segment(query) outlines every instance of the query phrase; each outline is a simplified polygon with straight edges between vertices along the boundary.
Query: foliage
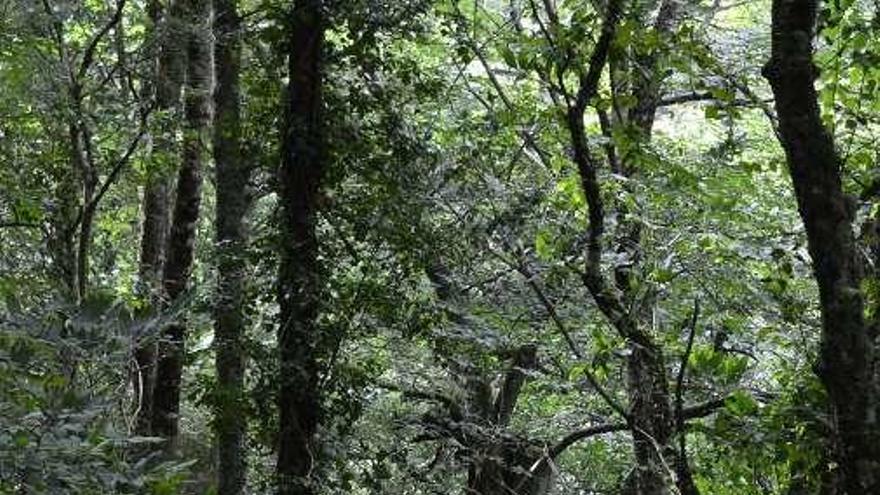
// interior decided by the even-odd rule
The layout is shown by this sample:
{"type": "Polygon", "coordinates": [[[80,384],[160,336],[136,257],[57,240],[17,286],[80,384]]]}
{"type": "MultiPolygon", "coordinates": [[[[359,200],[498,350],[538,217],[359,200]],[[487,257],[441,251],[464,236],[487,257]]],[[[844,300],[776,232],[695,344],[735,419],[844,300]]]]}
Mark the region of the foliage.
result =
{"type": "MultiPolygon", "coordinates": [[[[565,94],[578,86],[577,65],[590,59],[605,18],[598,1],[329,0],[324,92],[329,168],[318,201],[320,310],[318,346],[323,419],[318,438],[320,493],[419,494],[462,491],[474,469],[505,442],[547,453],[575,431],[627,422],[614,403],[628,405],[630,342],[618,333],[583,283],[590,221],[588,204],[566,121],[565,94]],[[480,403],[496,400],[514,371],[525,376],[507,425],[479,416],[480,403]],[[535,365],[517,364],[517,351],[535,346],[535,365]]],[[[154,51],[146,0],[126,3],[121,26],[95,44],[95,60],[82,77],[85,92],[79,117],[72,115],[70,73],[110,17],[112,2],[78,1],[39,2],[0,0],[0,89],[0,210],[0,493],[211,493],[216,467],[211,411],[233,399],[247,420],[248,493],[271,492],[278,433],[277,276],[280,250],[277,182],[291,1],[240,0],[244,23],[241,94],[244,156],[250,166],[248,240],[237,253],[245,263],[245,400],[217,394],[211,319],[216,302],[215,185],[207,182],[197,231],[195,267],[187,296],[160,312],[138,290],[138,250],[143,210],[140,192],[154,176],[175,175],[180,135],[165,149],[154,138],[181,116],[175,110],[149,113],[154,51]],[[132,434],[139,394],[132,386],[131,350],[140,336],[155,340],[161,327],[179,316],[188,322],[180,455],[170,460],[158,453],[162,440],[132,434]],[[97,178],[108,189],[98,205],[89,255],[91,299],[72,302],[64,280],[84,206],[82,171],[72,165],[70,125],[79,121],[92,132],[97,178]],[[111,168],[134,136],[137,149],[116,176],[111,168]]],[[[626,267],[632,310],[662,350],[670,398],[690,408],[712,403],[712,410],[687,420],[685,456],[701,493],[743,495],[816,490],[829,473],[827,395],[812,370],[820,344],[819,296],[782,149],[770,90],[759,73],[769,54],[770,1],[681,2],[676,27],[665,33],[649,24],[663,2],[635,2],[619,27],[584,124],[608,211],[602,264],[609,279],[626,267]],[[657,119],[648,138],[624,117],[640,103],[632,91],[646,57],[656,57],[657,119]],[[641,236],[632,251],[623,242],[634,224],[641,236]],[[616,158],[632,170],[613,169],[616,158]]],[[[880,133],[880,16],[868,1],[823,2],[815,59],[823,118],[844,156],[843,184],[851,198],[858,237],[868,247],[878,212],[878,137],[880,133]]],[[[632,433],[622,428],[571,443],[551,461],[556,493],[621,493],[633,471],[632,433]]],[[[867,315],[877,315],[876,259],[865,263],[867,315]]]]}
{"type": "Polygon", "coordinates": [[[4,427],[0,443],[0,493],[178,493],[176,488],[187,475],[191,462],[156,462],[134,453],[151,451],[163,441],[157,438],[130,436],[129,431],[133,396],[125,392],[129,385],[129,335],[154,331],[157,323],[154,319],[136,320],[122,307],[97,301],[83,307],[51,305],[34,314],[6,313],[0,316],[0,419],[4,427]]]}

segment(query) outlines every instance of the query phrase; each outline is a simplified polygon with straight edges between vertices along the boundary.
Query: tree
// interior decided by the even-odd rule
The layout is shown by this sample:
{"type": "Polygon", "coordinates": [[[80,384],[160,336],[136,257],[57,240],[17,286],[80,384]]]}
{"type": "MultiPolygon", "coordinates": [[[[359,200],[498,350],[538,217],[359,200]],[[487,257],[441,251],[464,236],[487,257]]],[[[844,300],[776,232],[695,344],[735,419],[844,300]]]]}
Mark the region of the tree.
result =
{"type": "Polygon", "coordinates": [[[784,495],[878,492],[876,340],[880,307],[877,143],[880,130],[880,18],[869,2],[772,2],[528,0],[275,1],[201,0],[0,0],[0,197],[0,493],[301,493],[531,495],[558,493],[784,495]]]}
{"type": "MultiPolygon", "coordinates": [[[[677,484],[681,493],[697,493],[683,452],[678,452],[673,441],[683,422],[680,403],[676,409],[669,385],[664,346],[650,330],[649,313],[654,301],[637,291],[635,274],[641,251],[641,221],[628,207],[618,206],[616,251],[622,259],[613,268],[615,277],[612,282],[605,274],[602,260],[606,247],[605,234],[607,209],[599,176],[600,161],[588,143],[584,122],[586,109],[598,95],[600,80],[613,48],[617,26],[624,14],[622,3],[609,2],[600,36],[588,61],[578,59],[575,48],[556,38],[554,44],[566,53],[565,61],[555,69],[564,73],[571,59],[578,82],[576,93],[569,93],[562,83],[554,84],[550,73],[541,75],[565,101],[567,126],[589,214],[583,281],[598,308],[627,344],[629,353],[627,358],[629,407],[614,406],[631,427],[636,463],[632,478],[628,483],[628,493],[645,494],[666,494],[677,484]]],[[[602,110],[598,116],[611,143],[605,147],[612,172],[631,178],[638,173],[637,154],[629,150],[618,151],[612,136],[612,125],[635,129],[636,142],[630,149],[646,146],[650,138],[660,97],[661,74],[658,68],[658,48],[625,53],[625,46],[612,60],[612,89],[613,123],[602,110]],[[623,98],[628,98],[633,102],[624,106],[623,98]],[[631,73],[624,68],[630,63],[633,67],[631,73]]],[[[652,34],[668,36],[676,21],[675,2],[661,2],[652,34]]],[[[559,18],[548,1],[546,7],[549,23],[555,33],[560,31],[559,18]]],[[[656,6],[652,4],[635,10],[634,17],[643,18],[656,6]]]]}
{"type": "Polygon", "coordinates": [[[85,301],[88,295],[90,272],[90,260],[94,226],[100,203],[111,186],[116,182],[136,151],[146,131],[146,122],[151,110],[145,107],[138,108],[138,126],[133,138],[124,146],[120,146],[111,160],[104,164],[98,149],[98,123],[92,120],[89,93],[101,89],[101,85],[92,87],[90,83],[99,61],[99,49],[109,34],[121,22],[127,0],[116,0],[108,17],[91,33],[83,47],[78,50],[69,42],[68,27],[63,17],[58,15],[47,0],[42,2],[43,13],[48,17],[50,38],[57,57],[58,79],[65,91],[59,100],[65,123],[70,169],[64,173],[58,192],[58,202],[64,207],[58,208],[51,242],[62,281],[70,298],[80,302],[85,301]],[[101,172],[106,173],[106,180],[101,181],[101,172]]]}
{"type": "Polygon", "coordinates": [[[278,175],[282,213],[280,224],[282,239],[278,280],[278,302],[280,309],[278,335],[280,359],[279,394],[279,439],[277,470],[279,495],[307,495],[317,492],[311,478],[318,449],[315,437],[321,414],[318,354],[319,336],[318,317],[320,296],[316,219],[320,186],[326,167],[322,89],[322,55],[325,25],[324,7],[322,0],[296,0],[293,4],[288,36],[288,76],[290,81],[287,89],[284,118],[282,162],[278,175]]]}
{"type": "Polygon", "coordinates": [[[828,442],[834,447],[830,459],[839,465],[833,481],[824,488],[825,493],[870,494],[880,489],[880,450],[877,445],[877,421],[878,391],[874,369],[876,330],[865,317],[865,298],[862,288],[865,267],[853,231],[853,201],[843,190],[841,172],[842,161],[835,147],[834,139],[823,124],[814,83],[818,72],[811,58],[820,2],[813,0],[789,2],[774,0],[772,11],[772,53],[763,73],[772,86],[779,120],[779,134],[786,156],[800,212],[806,231],[814,275],[819,288],[822,319],[821,353],[816,369],[829,397],[832,426],[828,442]]]}
{"type": "Polygon", "coordinates": [[[215,402],[216,413],[215,424],[219,460],[218,471],[218,495],[237,495],[243,492],[245,481],[245,440],[246,418],[244,414],[244,334],[246,326],[244,313],[245,299],[245,264],[243,256],[246,240],[244,218],[249,204],[247,186],[250,168],[242,156],[240,75],[241,65],[241,21],[236,0],[215,0],[215,69],[217,84],[214,97],[216,113],[214,126],[213,151],[216,174],[216,196],[217,298],[215,312],[215,341],[217,386],[215,402]]]}
{"type": "MultiPolygon", "coordinates": [[[[161,306],[162,277],[168,233],[170,229],[170,206],[173,184],[165,162],[175,153],[174,136],[176,117],[179,110],[184,71],[185,56],[176,38],[184,33],[181,27],[181,2],[174,2],[166,11],[158,0],[154,0],[147,6],[150,21],[151,67],[155,69],[144,83],[144,97],[148,99],[155,98],[156,110],[163,119],[161,127],[154,137],[153,163],[148,171],[143,193],[142,207],[143,213],[138,277],[144,304],[152,310],[161,306]]],[[[144,435],[150,435],[157,353],[155,335],[137,335],[135,342],[134,358],[136,368],[134,372],[134,387],[138,395],[137,432],[144,435]]]]}
{"type": "MultiPolygon", "coordinates": [[[[213,79],[211,32],[210,23],[212,6],[210,0],[188,0],[184,7],[187,25],[187,35],[182,41],[186,43],[187,56],[184,112],[185,116],[183,150],[179,171],[171,226],[166,249],[166,261],[163,274],[163,290],[167,303],[179,303],[186,290],[192,268],[204,167],[209,151],[212,104],[211,99],[213,79]]],[[[164,329],[159,344],[151,426],[153,434],[167,439],[167,449],[173,453],[178,446],[180,400],[186,331],[185,322],[177,321],[164,329]]]]}

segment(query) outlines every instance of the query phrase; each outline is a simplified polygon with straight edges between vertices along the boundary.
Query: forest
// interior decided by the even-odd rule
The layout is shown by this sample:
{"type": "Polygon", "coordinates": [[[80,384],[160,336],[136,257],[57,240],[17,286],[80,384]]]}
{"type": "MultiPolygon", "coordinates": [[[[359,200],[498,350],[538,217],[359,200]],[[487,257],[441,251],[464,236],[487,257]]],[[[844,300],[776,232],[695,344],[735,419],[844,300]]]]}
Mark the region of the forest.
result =
{"type": "Polygon", "coordinates": [[[880,0],[0,0],[0,494],[287,495],[880,495],[880,0]]]}

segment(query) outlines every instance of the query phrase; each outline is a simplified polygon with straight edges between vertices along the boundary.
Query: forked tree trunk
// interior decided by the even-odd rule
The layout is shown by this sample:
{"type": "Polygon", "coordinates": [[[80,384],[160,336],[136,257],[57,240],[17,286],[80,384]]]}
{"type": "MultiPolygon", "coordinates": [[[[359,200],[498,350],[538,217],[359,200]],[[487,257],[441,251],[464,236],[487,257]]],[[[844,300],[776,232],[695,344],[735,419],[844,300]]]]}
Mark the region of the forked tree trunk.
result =
{"type": "Polygon", "coordinates": [[[215,403],[215,424],[218,454],[218,495],[238,495],[243,493],[245,481],[245,461],[244,442],[246,421],[243,404],[244,359],[243,338],[245,329],[244,308],[244,254],[246,239],[244,219],[248,206],[246,188],[248,180],[248,168],[243,161],[241,150],[241,101],[239,85],[241,56],[241,22],[237,9],[238,0],[215,0],[215,68],[217,84],[214,97],[216,111],[214,128],[213,149],[216,172],[216,208],[217,300],[215,310],[215,341],[217,385],[215,403]]]}
{"type": "Polygon", "coordinates": [[[833,452],[828,464],[837,464],[836,480],[825,488],[826,492],[853,495],[880,493],[880,450],[878,446],[877,401],[878,390],[874,373],[874,341],[864,315],[864,296],[861,290],[863,268],[852,228],[852,217],[841,179],[841,160],[835,148],[833,137],[823,125],[814,82],[819,73],[811,60],[819,2],[815,0],[773,0],[771,57],[763,72],[770,83],[775,97],[782,146],[785,151],[800,214],[805,226],[814,275],[819,287],[822,322],[821,349],[817,372],[829,396],[833,452]]]}
{"type": "MultiPolygon", "coordinates": [[[[546,453],[546,445],[509,431],[510,422],[528,377],[527,372],[538,366],[537,346],[525,343],[509,354],[510,364],[497,388],[493,384],[498,377],[487,373],[476,366],[466,365],[455,359],[449,359],[446,364],[447,371],[455,377],[465,392],[464,397],[454,408],[447,405],[449,416],[436,424],[427,425],[440,439],[454,438],[466,453],[468,475],[464,493],[468,495],[544,495],[552,490],[555,483],[555,474],[549,463],[539,461],[546,453]]],[[[426,268],[426,274],[434,286],[437,298],[449,307],[456,307],[465,303],[448,270],[442,263],[435,263],[426,268]]],[[[448,315],[456,325],[467,327],[472,325],[471,318],[451,310],[448,315]]]]}
{"type": "Polygon", "coordinates": [[[279,495],[310,495],[316,491],[311,475],[317,454],[315,435],[320,419],[320,395],[318,389],[318,333],[317,322],[319,301],[318,246],[316,236],[316,221],[317,197],[325,168],[325,158],[322,107],[322,53],[324,34],[323,2],[319,0],[294,0],[289,36],[289,75],[283,137],[283,157],[279,174],[282,240],[278,281],[278,299],[280,310],[278,341],[280,354],[279,427],[279,448],[277,466],[279,495]]]}
{"type": "MultiPolygon", "coordinates": [[[[173,303],[179,299],[187,287],[193,262],[196,233],[201,198],[202,170],[207,159],[210,139],[212,74],[212,49],[210,24],[211,0],[187,0],[185,7],[187,26],[187,55],[184,111],[185,119],[182,161],[178,177],[172,224],[166,249],[167,257],[163,275],[163,289],[168,302],[173,303]]],[[[154,393],[152,426],[153,434],[166,438],[168,451],[173,453],[177,449],[180,397],[186,327],[184,321],[177,321],[164,329],[159,345],[156,381],[154,393]]]]}
{"type": "MultiPolygon", "coordinates": [[[[696,494],[687,465],[675,447],[676,419],[669,387],[664,349],[652,333],[642,313],[633,310],[635,268],[638,263],[641,239],[640,224],[633,212],[620,208],[616,211],[619,225],[615,249],[625,262],[614,267],[614,280],[604,275],[602,261],[606,213],[597,172],[600,163],[593,155],[585,136],[584,115],[589,99],[596,95],[600,75],[611,51],[610,46],[617,22],[622,14],[622,2],[610,2],[602,35],[594,50],[588,68],[581,69],[581,82],[576,103],[568,107],[568,125],[574,151],[574,160],[578,168],[589,209],[590,226],[585,283],[598,307],[627,343],[629,354],[627,358],[629,409],[636,467],[627,483],[626,492],[641,495],[664,495],[672,493],[676,487],[681,493],[696,494]]],[[[660,94],[661,75],[658,66],[659,53],[655,50],[632,58],[631,67],[617,59],[612,59],[612,76],[614,97],[631,97],[636,102],[629,111],[616,113],[614,121],[620,125],[629,126],[646,143],[650,138],[660,94]],[[628,84],[622,84],[620,78],[630,79],[628,84]]],[[[675,25],[675,2],[663,1],[653,28],[658,35],[668,35],[675,25]]],[[[612,147],[607,149],[610,163],[617,173],[629,175],[637,172],[633,158],[627,154],[621,155],[612,147]]],[[[636,9],[636,15],[644,15],[653,10],[652,2],[650,8],[636,9]]],[[[603,118],[603,125],[610,134],[610,119],[603,118]]]]}

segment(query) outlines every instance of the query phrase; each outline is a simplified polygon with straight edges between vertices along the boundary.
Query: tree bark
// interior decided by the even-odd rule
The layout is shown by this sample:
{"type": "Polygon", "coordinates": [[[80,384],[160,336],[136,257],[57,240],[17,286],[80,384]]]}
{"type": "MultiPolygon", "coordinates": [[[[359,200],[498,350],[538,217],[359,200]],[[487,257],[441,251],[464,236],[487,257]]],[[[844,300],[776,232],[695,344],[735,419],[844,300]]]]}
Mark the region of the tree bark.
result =
{"type": "Polygon", "coordinates": [[[283,157],[278,176],[280,188],[282,241],[277,289],[280,312],[278,339],[280,355],[279,426],[279,450],[277,462],[278,491],[282,495],[309,495],[316,492],[312,474],[316,458],[315,437],[321,414],[318,360],[318,332],[317,321],[319,306],[318,246],[315,229],[318,192],[326,166],[325,162],[322,84],[322,51],[324,40],[324,21],[322,0],[295,0],[289,34],[289,75],[283,137],[283,157]]]}
{"type": "MultiPolygon", "coordinates": [[[[184,111],[185,119],[182,161],[178,176],[172,224],[166,248],[167,258],[163,275],[163,291],[168,303],[178,300],[187,287],[192,267],[201,198],[202,170],[208,155],[211,119],[212,51],[210,23],[211,0],[188,0],[185,5],[187,24],[186,49],[187,55],[184,111]]],[[[152,426],[153,434],[167,438],[167,450],[172,453],[177,449],[180,392],[184,353],[185,323],[178,321],[165,328],[159,346],[156,381],[154,393],[152,426]]]]}
{"type": "Polygon", "coordinates": [[[53,192],[53,206],[49,219],[50,229],[47,238],[47,245],[52,261],[52,270],[60,285],[63,297],[73,301],[77,299],[75,224],[79,200],[78,187],[78,181],[74,169],[64,168],[53,178],[56,182],[53,192]]]}
{"type": "MultiPolygon", "coordinates": [[[[170,223],[169,205],[171,197],[172,181],[162,166],[162,157],[173,154],[173,127],[163,122],[157,135],[153,139],[152,161],[143,193],[143,215],[138,276],[139,282],[138,292],[150,311],[161,303],[161,278],[170,223]]],[[[167,12],[163,10],[160,0],[151,0],[147,8],[150,21],[150,42],[153,46],[152,81],[145,82],[144,99],[156,98],[156,109],[162,114],[176,110],[180,103],[183,76],[182,69],[184,55],[173,40],[174,29],[179,23],[179,5],[172,6],[167,12]]],[[[136,368],[133,372],[134,392],[140,396],[135,425],[135,433],[146,436],[151,434],[152,407],[155,382],[157,352],[155,335],[138,335],[134,344],[134,356],[136,368]]]]}
{"type": "Polygon", "coordinates": [[[811,60],[819,2],[815,0],[774,0],[772,10],[771,58],[764,68],[764,75],[770,83],[775,97],[781,143],[785,151],[801,218],[805,226],[814,275],[819,287],[822,322],[821,348],[817,371],[829,397],[833,436],[829,440],[833,447],[832,459],[838,465],[835,486],[829,489],[852,495],[880,492],[880,450],[877,445],[877,388],[873,372],[874,350],[870,331],[864,317],[864,296],[861,291],[862,267],[852,228],[852,218],[841,181],[841,162],[831,135],[823,125],[814,81],[819,73],[811,60]]]}
{"type": "Polygon", "coordinates": [[[213,148],[216,176],[217,303],[215,309],[215,343],[217,384],[215,410],[215,426],[218,454],[218,495],[238,495],[243,493],[246,473],[244,445],[246,421],[243,411],[244,358],[243,339],[245,329],[244,308],[244,252],[246,240],[244,217],[248,208],[246,188],[248,180],[248,168],[242,160],[241,145],[241,99],[239,86],[241,59],[241,20],[238,13],[237,0],[215,0],[216,16],[214,29],[215,37],[215,68],[217,84],[214,97],[216,109],[213,148]]]}

